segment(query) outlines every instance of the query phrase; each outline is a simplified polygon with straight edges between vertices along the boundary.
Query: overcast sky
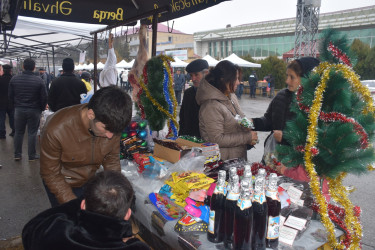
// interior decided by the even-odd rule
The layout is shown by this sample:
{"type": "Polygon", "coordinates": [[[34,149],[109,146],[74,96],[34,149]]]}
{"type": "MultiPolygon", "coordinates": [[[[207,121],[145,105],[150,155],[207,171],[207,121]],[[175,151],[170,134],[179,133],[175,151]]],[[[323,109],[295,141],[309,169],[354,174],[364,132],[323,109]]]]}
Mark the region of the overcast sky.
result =
{"type": "MultiPolygon", "coordinates": [[[[292,18],[296,16],[296,8],[297,0],[234,0],[224,2],[212,7],[191,15],[176,19],[174,23],[174,28],[183,32],[191,34],[195,32],[223,28],[228,24],[235,26],[243,24],[287,18],[292,18]]],[[[375,0],[321,0],[321,4],[320,13],[324,13],[348,9],[350,9],[375,5],[375,0]]],[[[168,23],[171,27],[171,22],[168,23]]]]}

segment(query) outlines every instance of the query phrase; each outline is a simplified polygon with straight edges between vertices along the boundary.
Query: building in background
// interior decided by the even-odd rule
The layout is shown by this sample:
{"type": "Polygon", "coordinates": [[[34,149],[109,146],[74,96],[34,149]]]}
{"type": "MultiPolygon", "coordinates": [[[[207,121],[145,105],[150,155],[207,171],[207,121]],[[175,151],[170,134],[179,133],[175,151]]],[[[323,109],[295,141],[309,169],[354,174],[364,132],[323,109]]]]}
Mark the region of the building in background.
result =
{"type": "MultiPolygon", "coordinates": [[[[228,24],[226,28],[194,33],[194,40],[195,54],[202,57],[208,54],[217,59],[221,59],[228,56],[232,53],[242,56],[249,55],[255,59],[261,59],[270,56],[275,56],[282,58],[284,53],[288,52],[294,54],[290,51],[294,49],[296,17],[284,19],[246,24],[232,27],[228,24]]],[[[330,27],[338,29],[347,35],[350,41],[357,38],[367,44],[371,47],[375,46],[375,5],[366,7],[347,10],[328,13],[320,14],[319,25],[319,31],[330,27]]]]}
{"type": "MultiPolygon", "coordinates": [[[[184,33],[178,30],[172,29],[172,28],[158,22],[157,41],[156,55],[163,54],[168,55],[172,57],[175,56],[184,61],[189,61],[195,59],[194,54],[194,44],[193,35],[184,33]]],[[[137,31],[140,27],[135,27],[133,32],[133,28],[128,28],[128,34],[127,41],[129,42],[130,58],[132,59],[136,57],[138,52],[139,44],[139,39],[137,31]]],[[[152,30],[150,25],[147,33],[147,40],[149,56],[151,55],[152,30]]],[[[126,31],[122,31],[123,35],[126,31]]]]}

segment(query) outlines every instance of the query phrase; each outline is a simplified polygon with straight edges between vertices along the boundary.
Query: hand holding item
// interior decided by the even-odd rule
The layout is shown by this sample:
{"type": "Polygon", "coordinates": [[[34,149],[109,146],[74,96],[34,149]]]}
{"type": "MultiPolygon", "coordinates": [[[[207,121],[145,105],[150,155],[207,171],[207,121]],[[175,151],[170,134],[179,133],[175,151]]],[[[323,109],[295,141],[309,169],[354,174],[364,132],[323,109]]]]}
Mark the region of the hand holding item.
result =
{"type": "Polygon", "coordinates": [[[251,145],[255,145],[255,144],[259,143],[258,136],[257,137],[257,132],[253,131],[251,131],[252,138],[251,145]]]}
{"type": "Polygon", "coordinates": [[[283,133],[282,130],[274,130],[273,133],[274,133],[273,135],[276,140],[276,141],[280,143],[282,140],[283,133]]]}
{"type": "Polygon", "coordinates": [[[282,175],[284,175],[285,170],[287,169],[284,164],[280,163],[280,165],[276,166],[276,171],[282,175]]]}

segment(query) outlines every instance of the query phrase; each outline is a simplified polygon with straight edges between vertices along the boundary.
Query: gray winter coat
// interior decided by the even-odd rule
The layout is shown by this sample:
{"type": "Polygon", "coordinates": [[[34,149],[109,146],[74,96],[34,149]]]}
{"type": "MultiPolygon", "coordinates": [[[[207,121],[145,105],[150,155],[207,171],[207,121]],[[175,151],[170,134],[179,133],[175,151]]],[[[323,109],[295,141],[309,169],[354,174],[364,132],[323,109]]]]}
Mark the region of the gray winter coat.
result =
{"type": "Polygon", "coordinates": [[[222,160],[225,160],[235,158],[240,158],[247,159],[246,144],[250,144],[252,139],[251,132],[248,130],[240,126],[234,117],[237,114],[244,116],[243,112],[241,110],[235,94],[230,94],[230,99],[219,90],[203,79],[197,91],[196,98],[198,105],[200,105],[199,118],[199,125],[201,137],[206,141],[216,143],[219,145],[222,160]]]}

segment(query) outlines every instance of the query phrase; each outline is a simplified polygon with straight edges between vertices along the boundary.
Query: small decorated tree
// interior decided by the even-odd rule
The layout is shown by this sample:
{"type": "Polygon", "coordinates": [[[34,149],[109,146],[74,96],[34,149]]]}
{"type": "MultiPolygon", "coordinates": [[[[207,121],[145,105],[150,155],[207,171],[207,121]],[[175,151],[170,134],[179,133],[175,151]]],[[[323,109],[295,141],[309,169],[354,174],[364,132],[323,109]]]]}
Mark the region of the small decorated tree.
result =
{"type": "Polygon", "coordinates": [[[353,61],[346,38],[341,36],[334,30],[330,29],[323,32],[320,53],[321,64],[315,68],[307,78],[302,79],[301,85],[297,91],[295,99],[291,106],[292,111],[296,114],[295,119],[289,122],[283,132],[284,138],[289,142],[289,146],[281,145],[277,146],[277,154],[280,161],[287,167],[303,166],[310,178],[310,186],[319,210],[322,221],[329,233],[329,241],[336,250],[345,248],[356,249],[360,248],[360,242],[362,235],[362,228],[342,182],[347,173],[364,174],[375,160],[374,148],[372,144],[375,128],[373,103],[369,90],[359,82],[359,77],[352,69],[353,61]],[[328,179],[330,196],[344,211],[343,226],[346,230],[347,236],[343,242],[337,242],[334,233],[334,229],[328,203],[322,194],[319,179],[328,179]]]}

